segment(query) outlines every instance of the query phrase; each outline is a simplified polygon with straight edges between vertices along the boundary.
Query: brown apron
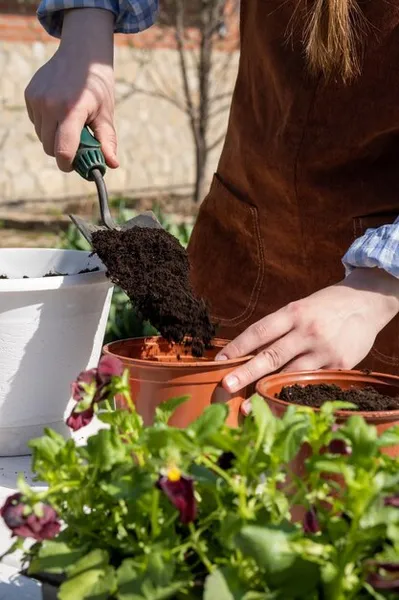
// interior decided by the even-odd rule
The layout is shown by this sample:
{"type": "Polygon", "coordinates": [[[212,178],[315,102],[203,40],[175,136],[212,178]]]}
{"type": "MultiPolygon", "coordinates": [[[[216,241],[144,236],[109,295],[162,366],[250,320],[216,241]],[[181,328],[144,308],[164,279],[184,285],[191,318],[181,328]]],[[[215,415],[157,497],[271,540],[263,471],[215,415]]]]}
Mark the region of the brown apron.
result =
{"type": "MultiPolygon", "coordinates": [[[[220,324],[223,334],[231,339],[254,322],[291,302],[341,280],[344,275],[341,259],[352,242],[368,228],[394,222],[399,213],[399,1],[365,0],[361,4],[370,25],[360,78],[348,84],[309,75],[301,42],[302,27],[299,23],[290,41],[286,38],[298,0],[241,0],[241,59],[224,150],[209,194],[202,205],[189,247],[195,287],[210,303],[214,317],[220,324]]],[[[367,361],[368,369],[399,373],[399,317],[381,332],[367,361]]]]}

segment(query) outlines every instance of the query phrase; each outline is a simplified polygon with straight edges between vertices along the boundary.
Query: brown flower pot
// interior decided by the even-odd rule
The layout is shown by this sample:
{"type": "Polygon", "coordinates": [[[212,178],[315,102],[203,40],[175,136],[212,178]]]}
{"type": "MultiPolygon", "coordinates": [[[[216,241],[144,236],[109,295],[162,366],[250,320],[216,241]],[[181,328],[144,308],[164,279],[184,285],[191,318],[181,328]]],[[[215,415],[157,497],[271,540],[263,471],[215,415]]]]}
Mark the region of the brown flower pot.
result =
{"type": "MultiPolygon", "coordinates": [[[[352,370],[323,370],[304,372],[275,374],[258,381],[256,388],[258,393],[265,398],[274,415],[281,417],[285,412],[290,403],[276,398],[276,394],[280,393],[283,387],[297,384],[301,385],[316,384],[334,384],[345,390],[353,387],[360,388],[371,386],[381,393],[388,396],[399,396],[399,376],[376,373],[368,373],[352,370]]],[[[399,410],[367,412],[361,411],[348,411],[342,410],[337,412],[337,422],[342,422],[355,414],[363,417],[368,424],[376,426],[377,430],[380,435],[387,429],[399,424],[399,410]]],[[[395,457],[399,456],[399,446],[394,446],[383,450],[389,455],[395,457]]],[[[318,408],[313,409],[318,412],[318,408]]]]}
{"type": "MultiPolygon", "coordinates": [[[[159,337],[122,340],[108,344],[104,349],[104,353],[118,357],[130,372],[130,382],[132,397],[138,412],[143,418],[145,425],[149,425],[153,422],[156,406],[169,399],[189,395],[189,400],[178,408],[170,421],[170,426],[185,427],[201,415],[207,406],[214,403],[226,403],[229,408],[228,424],[233,427],[237,426],[240,420],[240,406],[243,400],[249,397],[251,390],[245,389],[238,393],[231,395],[221,385],[223,378],[238,366],[247,361],[248,357],[235,360],[215,361],[215,356],[229,342],[217,338],[213,342],[213,349],[206,352],[203,358],[193,358],[186,347],[180,345],[172,344],[159,337]]],[[[124,402],[116,398],[116,405],[121,408],[124,402]]]]}
{"type": "MultiPolygon", "coordinates": [[[[259,381],[256,386],[256,391],[265,399],[274,415],[278,417],[282,417],[290,404],[275,397],[284,387],[296,384],[303,385],[316,384],[334,384],[345,390],[353,387],[360,388],[371,386],[384,395],[399,396],[399,377],[392,375],[375,373],[369,374],[361,371],[349,370],[323,370],[321,371],[312,371],[288,373],[281,373],[269,376],[259,381]]],[[[368,424],[376,426],[379,435],[389,428],[399,424],[399,410],[370,412],[341,410],[336,413],[338,423],[342,423],[354,414],[362,416],[368,424]]],[[[290,465],[294,474],[300,477],[305,473],[305,461],[311,456],[311,448],[305,443],[298,454],[290,465]]],[[[305,511],[305,507],[293,506],[291,512],[293,521],[302,521],[305,511]]],[[[393,458],[399,456],[399,446],[393,446],[381,450],[393,458]]],[[[335,481],[343,487],[344,481],[342,477],[329,474],[326,478],[335,481]]],[[[318,407],[313,409],[318,412],[318,407]]]]}

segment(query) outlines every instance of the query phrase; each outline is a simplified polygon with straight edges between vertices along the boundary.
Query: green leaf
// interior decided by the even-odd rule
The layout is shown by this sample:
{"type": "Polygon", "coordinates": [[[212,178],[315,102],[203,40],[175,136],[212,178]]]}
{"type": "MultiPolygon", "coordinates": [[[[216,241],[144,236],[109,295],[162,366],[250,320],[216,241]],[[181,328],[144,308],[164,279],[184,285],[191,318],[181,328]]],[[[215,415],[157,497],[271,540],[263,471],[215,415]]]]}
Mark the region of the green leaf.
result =
{"type": "Polygon", "coordinates": [[[331,460],[320,458],[312,458],[308,460],[311,465],[312,470],[321,473],[331,473],[340,475],[344,473],[344,472],[347,467],[343,462],[336,458],[331,460]]]}
{"type": "Polygon", "coordinates": [[[102,568],[88,570],[74,577],[67,580],[61,585],[57,596],[59,600],[107,600],[116,592],[116,582],[115,571],[113,567],[109,566],[102,568]]]}
{"type": "Polygon", "coordinates": [[[395,426],[388,429],[383,432],[379,437],[377,441],[378,447],[386,447],[393,446],[399,444],[399,426],[395,426]]]}
{"type": "Polygon", "coordinates": [[[357,415],[356,416],[350,417],[341,430],[341,434],[350,440],[352,445],[352,459],[361,463],[366,462],[369,458],[374,457],[378,450],[377,433],[376,428],[367,424],[363,418],[357,415]]]}
{"type": "Polygon", "coordinates": [[[290,462],[299,452],[310,428],[310,424],[308,416],[305,414],[297,413],[291,425],[283,430],[278,437],[278,441],[273,449],[274,450],[278,448],[283,462],[286,463],[290,462]]]}
{"type": "Polygon", "coordinates": [[[170,419],[178,407],[188,401],[189,396],[183,396],[181,397],[173,398],[162,403],[156,408],[155,415],[155,422],[160,423],[167,424],[170,419]]]}
{"type": "Polygon", "coordinates": [[[278,573],[286,571],[295,562],[296,556],[290,547],[290,538],[288,534],[282,530],[253,526],[245,526],[236,537],[236,541],[239,548],[245,555],[254,559],[258,566],[268,574],[278,573]]]}
{"type": "Polygon", "coordinates": [[[33,450],[33,459],[34,463],[39,460],[44,461],[50,465],[58,465],[57,457],[58,453],[65,446],[65,440],[60,436],[50,430],[45,430],[45,433],[42,437],[31,440],[28,444],[29,448],[33,450]]]}
{"type": "Polygon", "coordinates": [[[219,431],[225,422],[228,414],[228,407],[223,404],[215,404],[206,408],[200,417],[192,423],[189,429],[194,433],[198,441],[202,442],[209,438],[210,436],[219,431]]]}
{"type": "Polygon", "coordinates": [[[191,453],[197,450],[195,443],[189,436],[186,430],[178,429],[160,423],[152,427],[146,429],[145,434],[148,448],[150,448],[152,452],[157,451],[159,452],[169,446],[176,448],[185,452],[191,453]]]}
{"type": "Polygon", "coordinates": [[[38,554],[33,559],[29,567],[29,573],[33,574],[42,572],[46,572],[54,574],[62,574],[75,565],[82,557],[85,553],[85,549],[72,549],[65,543],[54,540],[43,541],[40,547],[38,554]]]}
{"type": "Polygon", "coordinates": [[[201,465],[193,463],[190,468],[190,473],[193,477],[195,479],[196,483],[201,485],[215,487],[218,477],[214,472],[207,468],[201,465]]]}
{"type": "Polygon", "coordinates": [[[320,569],[318,565],[301,557],[292,547],[290,541],[290,534],[281,529],[274,529],[266,527],[245,526],[236,537],[237,545],[244,555],[253,559],[261,570],[265,572],[268,586],[288,595],[292,593],[297,597],[305,596],[316,588],[320,579],[320,569]]]}
{"type": "Polygon", "coordinates": [[[100,488],[111,497],[118,500],[123,499],[132,503],[136,501],[144,494],[152,489],[154,485],[154,482],[149,473],[137,469],[130,469],[128,473],[124,472],[123,468],[117,469],[110,471],[110,481],[105,481],[103,480],[99,482],[100,488]]]}
{"type": "Polygon", "coordinates": [[[101,471],[108,471],[118,464],[123,464],[126,460],[126,446],[118,434],[114,429],[102,429],[94,436],[89,437],[87,444],[87,450],[92,466],[97,468],[101,471]]]}
{"type": "Polygon", "coordinates": [[[255,448],[256,446],[256,452],[263,443],[269,448],[272,446],[278,427],[278,423],[264,399],[258,395],[254,395],[251,399],[252,412],[258,432],[255,448]]]}
{"type": "Polygon", "coordinates": [[[23,473],[19,473],[17,477],[17,487],[20,492],[28,497],[32,492],[31,488],[30,487],[26,481],[25,477],[23,473]]]}
{"type": "Polygon", "coordinates": [[[116,577],[114,569],[109,564],[109,556],[107,552],[103,550],[97,549],[83,557],[72,567],[68,571],[68,579],[61,586],[58,595],[59,600],[107,600],[116,590],[116,577]]]}
{"type": "Polygon", "coordinates": [[[234,537],[239,533],[242,528],[244,524],[243,519],[239,515],[232,512],[228,512],[225,516],[221,522],[220,529],[220,542],[227,548],[233,550],[235,546],[234,537]]]}
{"type": "Polygon", "coordinates": [[[225,568],[227,569],[220,569],[215,571],[207,577],[205,584],[205,588],[203,600],[241,600],[244,596],[245,592],[235,570],[225,568]]]}
{"type": "Polygon", "coordinates": [[[117,572],[117,579],[118,591],[116,595],[118,600],[166,600],[175,596],[180,591],[188,587],[187,582],[176,581],[162,587],[156,587],[147,575],[139,572],[133,559],[126,559],[119,568],[117,572]]]}
{"type": "Polygon", "coordinates": [[[151,553],[148,563],[148,574],[151,581],[155,587],[166,587],[172,580],[174,576],[175,572],[175,566],[174,562],[169,561],[165,563],[161,552],[157,551],[151,553]]]}
{"type": "Polygon", "coordinates": [[[81,574],[93,568],[101,568],[107,566],[109,562],[109,557],[108,553],[104,550],[97,549],[90,552],[81,558],[74,566],[69,572],[69,575],[74,576],[81,574]]]}
{"type": "Polygon", "coordinates": [[[357,405],[349,402],[341,401],[335,401],[331,402],[326,402],[321,406],[320,411],[321,415],[330,416],[334,415],[337,411],[342,410],[356,410],[358,409],[357,405]]]}

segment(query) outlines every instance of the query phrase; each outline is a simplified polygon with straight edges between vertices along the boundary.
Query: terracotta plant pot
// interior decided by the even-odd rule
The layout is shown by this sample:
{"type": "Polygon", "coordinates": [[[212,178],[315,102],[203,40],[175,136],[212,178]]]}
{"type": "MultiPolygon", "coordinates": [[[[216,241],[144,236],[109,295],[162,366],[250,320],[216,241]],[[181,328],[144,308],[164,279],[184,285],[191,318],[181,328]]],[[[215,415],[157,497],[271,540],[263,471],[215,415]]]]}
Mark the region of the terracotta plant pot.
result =
{"type": "MultiPolygon", "coordinates": [[[[260,380],[256,386],[257,393],[265,399],[274,415],[278,417],[282,417],[290,404],[275,397],[284,387],[296,384],[303,385],[335,384],[344,390],[351,388],[363,388],[367,386],[371,386],[384,395],[399,396],[399,377],[391,375],[375,373],[367,374],[361,371],[347,370],[324,370],[322,371],[313,371],[275,374],[260,380]]],[[[376,426],[379,435],[389,428],[399,424],[399,410],[370,412],[341,410],[336,413],[338,423],[342,423],[354,414],[362,416],[368,424],[376,426]]],[[[302,477],[305,472],[305,462],[311,455],[311,451],[308,445],[304,444],[296,457],[289,465],[295,475],[302,477]]],[[[293,521],[302,521],[305,513],[305,508],[301,506],[292,506],[291,513],[293,521]]],[[[388,455],[395,457],[399,456],[399,446],[393,446],[382,450],[388,455]]],[[[344,479],[337,475],[329,474],[326,478],[334,481],[344,487],[344,479]]],[[[319,408],[313,408],[317,413],[319,408]]]]}
{"type": "MultiPolygon", "coordinates": [[[[185,346],[173,345],[159,337],[122,340],[112,343],[104,347],[104,353],[117,356],[130,371],[130,381],[132,397],[138,411],[147,426],[152,423],[156,406],[169,399],[189,395],[189,400],[177,409],[169,423],[174,426],[185,427],[201,415],[205,408],[212,403],[226,403],[230,410],[227,423],[233,427],[238,425],[240,418],[240,405],[250,394],[250,390],[245,389],[236,394],[231,395],[223,389],[221,383],[224,377],[242,363],[246,362],[248,358],[215,362],[215,356],[229,342],[219,339],[214,339],[214,349],[206,351],[204,358],[193,358],[185,346]]],[[[116,405],[121,407],[121,403],[116,398],[116,405]]]]}
{"type": "MultiPolygon", "coordinates": [[[[265,398],[274,415],[282,416],[290,404],[275,397],[284,387],[296,384],[302,385],[317,384],[335,384],[342,389],[372,387],[382,394],[389,396],[399,396],[399,376],[376,373],[368,373],[352,370],[326,370],[318,371],[276,374],[258,381],[256,388],[258,393],[265,398]]],[[[376,426],[377,430],[380,435],[387,429],[399,424],[399,410],[370,412],[341,410],[337,412],[337,421],[342,422],[355,414],[363,417],[368,424],[376,426]]],[[[399,456],[399,446],[394,446],[384,450],[387,454],[394,457],[399,456]]],[[[315,407],[315,411],[320,410],[315,407]]]]}

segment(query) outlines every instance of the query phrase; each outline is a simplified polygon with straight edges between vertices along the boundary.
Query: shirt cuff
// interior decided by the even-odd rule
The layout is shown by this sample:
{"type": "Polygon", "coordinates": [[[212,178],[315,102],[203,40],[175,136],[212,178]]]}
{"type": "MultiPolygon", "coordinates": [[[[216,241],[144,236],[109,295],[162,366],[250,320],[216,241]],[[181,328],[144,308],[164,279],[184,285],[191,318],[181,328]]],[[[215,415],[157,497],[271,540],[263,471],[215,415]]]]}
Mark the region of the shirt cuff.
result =
{"type": "Polygon", "coordinates": [[[368,229],[362,237],[356,239],[345,255],[342,260],[346,271],[346,275],[350,274],[354,268],[380,268],[399,279],[399,217],[394,224],[384,226],[374,229],[368,229]]]}
{"type": "Polygon", "coordinates": [[[108,10],[114,13],[115,19],[114,32],[128,34],[141,32],[153,25],[156,19],[158,11],[159,0],[42,0],[37,11],[37,15],[40,22],[45,29],[50,35],[60,38],[62,30],[63,16],[65,10],[84,8],[98,8],[108,10]]]}
{"type": "Polygon", "coordinates": [[[44,28],[52,37],[60,38],[62,30],[64,11],[67,10],[85,8],[96,8],[108,10],[114,13],[116,19],[119,15],[119,4],[118,0],[42,0],[37,11],[37,17],[44,28]]]}

